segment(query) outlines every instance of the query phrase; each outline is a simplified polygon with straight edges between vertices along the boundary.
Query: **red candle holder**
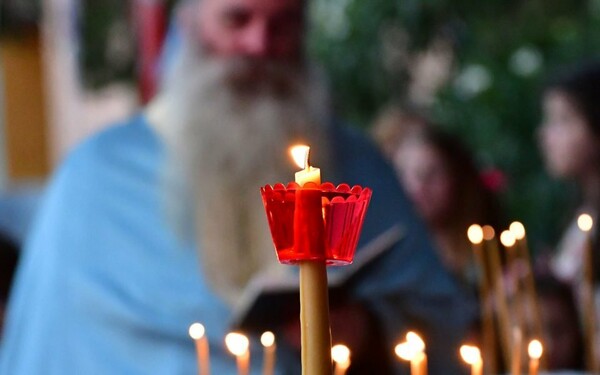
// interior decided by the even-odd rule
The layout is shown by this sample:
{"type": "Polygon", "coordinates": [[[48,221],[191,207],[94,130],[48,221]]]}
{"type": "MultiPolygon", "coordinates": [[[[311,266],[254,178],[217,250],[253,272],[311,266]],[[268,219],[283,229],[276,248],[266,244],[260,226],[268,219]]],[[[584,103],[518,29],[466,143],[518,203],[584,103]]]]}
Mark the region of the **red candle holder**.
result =
{"type": "Polygon", "coordinates": [[[260,189],[278,259],[282,264],[295,264],[301,261],[324,261],[329,265],[346,265],[352,263],[364,219],[372,193],[371,189],[358,186],[351,187],[345,183],[335,187],[330,181],[320,185],[308,183],[301,187],[296,182],[291,182],[286,186],[279,182],[273,186],[267,185],[260,189]]]}

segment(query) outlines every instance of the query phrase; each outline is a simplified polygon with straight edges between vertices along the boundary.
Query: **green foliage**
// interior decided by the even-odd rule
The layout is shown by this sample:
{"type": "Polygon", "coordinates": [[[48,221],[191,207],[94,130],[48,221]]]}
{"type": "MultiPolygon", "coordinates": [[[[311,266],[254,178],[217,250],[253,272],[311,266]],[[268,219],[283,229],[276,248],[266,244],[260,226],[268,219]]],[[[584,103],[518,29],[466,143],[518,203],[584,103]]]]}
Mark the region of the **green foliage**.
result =
{"type": "Polygon", "coordinates": [[[133,80],[135,62],[134,60],[135,54],[134,37],[130,15],[131,2],[119,0],[85,0],[81,2],[80,23],[81,50],[79,55],[83,76],[84,86],[96,88],[102,86],[109,82],[117,80],[133,80]]]}
{"type": "Polygon", "coordinates": [[[330,77],[340,115],[357,125],[367,127],[382,106],[394,99],[406,100],[409,81],[409,65],[390,66],[386,61],[390,43],[401,51],[403,44],[410,55],[422,51],[438,36],[451,41],[455,55],[453,75],[437,93],[427,108],[436,121],[461,137],[474,151],[482,167],[498,167],[508,175],[509,187],[502,197],[508,217],[522,220],[536,237],[546,243],[555,241],[568,213],[565,208],[574,203],[567,199],[566,188],[550,180],[544,173],[534,134],[540,121],[540,98],[543,82],[561,66],[593,58],[596,51],[600,51],[600,0],[532,0],[526,1],[506,0],[469,1],[465,0],[315,0],[312,9],[313,29],[308,50],[323,64],[330,77]],[[468,75],[473,82],[463,87],[468,75]]]}

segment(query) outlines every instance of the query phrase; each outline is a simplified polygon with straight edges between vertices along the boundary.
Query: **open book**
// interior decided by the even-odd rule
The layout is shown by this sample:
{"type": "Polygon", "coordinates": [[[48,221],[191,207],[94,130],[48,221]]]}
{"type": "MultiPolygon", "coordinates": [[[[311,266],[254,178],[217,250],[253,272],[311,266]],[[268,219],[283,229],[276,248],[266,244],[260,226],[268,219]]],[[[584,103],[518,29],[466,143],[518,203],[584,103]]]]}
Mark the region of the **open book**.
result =
{"type": "MultiPolygon", "coordinates": [[[[299,279],[299,273],[291,271],[277,277],[260,275],[252,280],[246,288],[239,302],[234,308],[231,323],[232,328],[252,332],[260,332],[274,329],[278,325],[300,314],[299,279]]],[[[353,263],[347,266],[336,267],[328,272],[329,300],[331,307],[344,301],[347,290],[346,286],[360,279],[362,272],[366,267],[384,254],[403,238],[405,231],[400,225],[395,225],[375,238],[364,246],[357,250],[353,263]]]]}

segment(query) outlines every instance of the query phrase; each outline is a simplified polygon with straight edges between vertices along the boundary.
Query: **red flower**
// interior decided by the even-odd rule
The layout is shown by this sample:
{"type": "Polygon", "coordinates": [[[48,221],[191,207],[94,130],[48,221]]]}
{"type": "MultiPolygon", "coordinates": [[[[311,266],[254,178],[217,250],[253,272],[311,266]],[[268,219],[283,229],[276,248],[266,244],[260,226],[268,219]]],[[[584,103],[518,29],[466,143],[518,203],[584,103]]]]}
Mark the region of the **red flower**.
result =
{"type": "Polygon", "coordinates": [[[500,169],[494,168],[490,168],[481,172],[480,177],[483,184],[485,188],[495,193],[503,192],[506,188],[508,184],[508,180],[505,174],[500,169]]]}

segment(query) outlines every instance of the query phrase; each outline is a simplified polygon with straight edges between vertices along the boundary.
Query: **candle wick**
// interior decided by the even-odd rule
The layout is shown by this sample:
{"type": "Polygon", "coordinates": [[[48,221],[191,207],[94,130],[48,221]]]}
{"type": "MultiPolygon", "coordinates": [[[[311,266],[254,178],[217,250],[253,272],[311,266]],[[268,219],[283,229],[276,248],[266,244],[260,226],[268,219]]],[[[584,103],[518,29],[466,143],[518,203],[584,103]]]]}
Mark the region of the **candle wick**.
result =
{"type": "Polygon", "coordinates": [[[310,150],[307,150],[306,154],[305,155],[305,170],[310,170],[310,150]]]}

